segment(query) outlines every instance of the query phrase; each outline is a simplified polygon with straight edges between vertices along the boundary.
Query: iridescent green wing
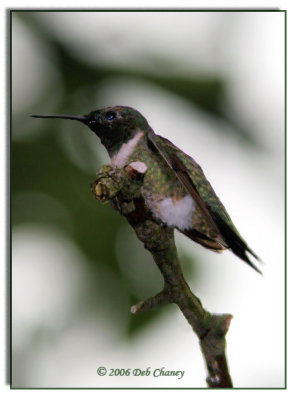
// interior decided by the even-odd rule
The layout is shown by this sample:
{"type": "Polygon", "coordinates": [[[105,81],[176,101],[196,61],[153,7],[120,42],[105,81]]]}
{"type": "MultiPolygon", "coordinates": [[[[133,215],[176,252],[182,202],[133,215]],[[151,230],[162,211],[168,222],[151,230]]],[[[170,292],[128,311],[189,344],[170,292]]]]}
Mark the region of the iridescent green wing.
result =
{"type": "Polygon", "coordinates": [[[162,142],[164,139],[165,147],[168,152],[173,154],[180,159],[194,185],[196,189],[199,193],[203,201],[206,205],[209,210],[209,208],[214,212],[215,212],[235,231],[239,234],[231,219],[222,203],[204,174],[202,168],[197,164],[195,160],[183,152],[175,146],[169,141],[162,138],[162,142]]]}
{"type": "Polygon", "coordinates": [[[206,219],[217,234],[217,241],[222,245],[229,248],[239,257],[246,262],[252,267],[259,272],[258,268],[251,262],[246,253],[247,251],[257,259],[259,258],[249,248],[242,238],[241,238],[230,217],[209,183],[206,178],[200,166],[189,156],[184,153],[170,142],[166,139],[154,134],[149,134],[148,137],[151,144],[159,153],[176,175],[178,179],[187,191],[192,197],[202,212],[206,219]]]}

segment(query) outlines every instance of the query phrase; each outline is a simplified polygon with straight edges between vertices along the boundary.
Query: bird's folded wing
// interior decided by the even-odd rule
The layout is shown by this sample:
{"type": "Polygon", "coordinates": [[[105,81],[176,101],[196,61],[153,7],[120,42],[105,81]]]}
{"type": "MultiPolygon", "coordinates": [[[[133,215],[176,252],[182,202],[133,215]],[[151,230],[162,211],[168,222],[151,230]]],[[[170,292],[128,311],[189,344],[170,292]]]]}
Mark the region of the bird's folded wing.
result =
{"type": "Polygon", "coordinates": [[[215,240],[221,245],[226,248],[230,248],[236,255],[246,262],[259,273],[262,272],[251,262],[246,253],[247,251],[259,261],[259,257],[251,250],[240,236],[223,206],[215,194],[209,183],[206,180],[201,169],[194,160],[182,153],[184,160],[182,160],[182,156],[178,157],[177,148],[171,142],[152,133],[149,133],[148,138],[151,144],[161,156],[167,164],[174,172],[177,178],[186,190],[191,196],[214,231],[216,235],[215,240]],[[200,172],[202,181],[207,184],[207,194],[209,198],[208,204],[205,202],[199,192],[199,185],[194,182],[190,175],[189,170],[185,164],[191,161],[196,170],[200,172]]]}
{"type": "Polygon", "coordinates": [[[169,153],[164,147],[161,142],[156,140],[156,135],[150,133],[148,136],[149,140],[165,161],[168,165],[174,172],[177,178],[181,183],[186,190],[191,196],[197,205],[216,234],[217,235],[216,239],[222,246],[227,247],[228,246],[221,234],[215,222],[206,205],[200,195],[190,176],[189,175],[185,166],[181,160],[177,155],[173,153],[169,153]]]}

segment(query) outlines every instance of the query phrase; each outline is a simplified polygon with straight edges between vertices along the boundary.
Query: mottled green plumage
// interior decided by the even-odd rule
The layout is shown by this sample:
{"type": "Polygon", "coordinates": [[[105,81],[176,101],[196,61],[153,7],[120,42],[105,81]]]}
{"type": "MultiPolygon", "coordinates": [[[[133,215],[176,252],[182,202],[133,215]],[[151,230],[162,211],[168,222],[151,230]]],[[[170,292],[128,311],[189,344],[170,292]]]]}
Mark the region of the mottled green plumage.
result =
{"type": "MultiPolygon", "coordinates": [[[[128,163],[137,161],[141,161],[148,166],[142,189],[143,194],[148,204],[159,201],[167,197],[171,197],[177,201],[188,194],[186,190],[178,180],[173,172],[162,158],[159,153],[153,152],[148,145],[147,136],[144,136],[139,142],[135,150],[128,159],[128,163]]],[[[173,153],[179,157],[186,167],[193,182],[197,188],[204,202],[220,215],[225,222],[235,231],[237,231],[225,209],[206,178],[200,166],[189,156],[176,147],[168,140],[158,135],[156,140],[161,141],[169,155],[173,153]]],[[[203,213],[197,206],[192,219],[192,228],[215,240],[217,235],[209,225],[203,213]]],[[[214,250],[222,250],[225,248],[218,244],[209,242],[205,240],[200,244],[208,243],[208,247],[214,250]]]]}
{"type": "Polygon", "coordinates": [[[87,125],[100,139],[111,157],[111,164],[120,167],[133,163],[145,164],[146,170],[141,191],[146,205],[151,211],[153,218],[162,224],[176,228],[195,241],[212,250],[219,251],[229,248],[238,256],[259,272],[258,268],[251,262],[247,255],[248,252],[258,259],[256,255],[252,252],[240,236],[230,217],[205,176],[200,166],[189,156],[183,152],[168,140],[155,134],[145,118],[136,110],[130,107],[116,106],[92,112],[86,115],[74,116],[34,116],[38,117],[54,117],[78,120],[87,125]]]}

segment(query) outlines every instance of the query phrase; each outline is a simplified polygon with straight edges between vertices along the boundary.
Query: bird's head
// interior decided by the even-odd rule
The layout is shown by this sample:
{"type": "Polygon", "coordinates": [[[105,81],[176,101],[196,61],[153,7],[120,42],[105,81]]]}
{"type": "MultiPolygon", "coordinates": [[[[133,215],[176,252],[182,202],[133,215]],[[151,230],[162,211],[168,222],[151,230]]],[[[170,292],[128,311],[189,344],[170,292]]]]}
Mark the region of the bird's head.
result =
{"type": "Polygon", "coordinates": [[[136,110],[131,107],[121,106],[117,106],[113,107],[109,107],[93,111],[85,115],[32,115],[32,117],[39,118],[55,118],[75,120],[81,122],[90,128],[100,139],[102,143],[107,149],[110,155],[117,151],[120,146],[131,139],[135,134],[141,130],[145,133],[151,129],[146,119],[136,110]]]}

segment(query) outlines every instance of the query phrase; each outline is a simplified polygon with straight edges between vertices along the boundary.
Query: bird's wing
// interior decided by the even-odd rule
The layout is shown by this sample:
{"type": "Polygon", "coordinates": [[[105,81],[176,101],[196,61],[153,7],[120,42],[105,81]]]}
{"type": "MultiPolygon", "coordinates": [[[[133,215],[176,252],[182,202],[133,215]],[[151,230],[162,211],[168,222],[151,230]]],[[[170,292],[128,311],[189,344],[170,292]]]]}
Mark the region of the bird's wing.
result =
{"type": "Polygon", "coordinates": [[[230,217],[209,183],[206,178],[201,168],[192,158],[181,151],[168,140],[153,133],[149,133],[148,138],[150,143],[161,156],[167,164],[174,172],[177,178],[185,189],[191,196],[197,205],[215,234],[215,240],[224,248],[229,248],[239,257],[260,273],[258,268],[251,262],[246,253],[247,251],[251,254],[258,260],[260,259],[249,248],[242,238],[241,238],[230,217]]]}

